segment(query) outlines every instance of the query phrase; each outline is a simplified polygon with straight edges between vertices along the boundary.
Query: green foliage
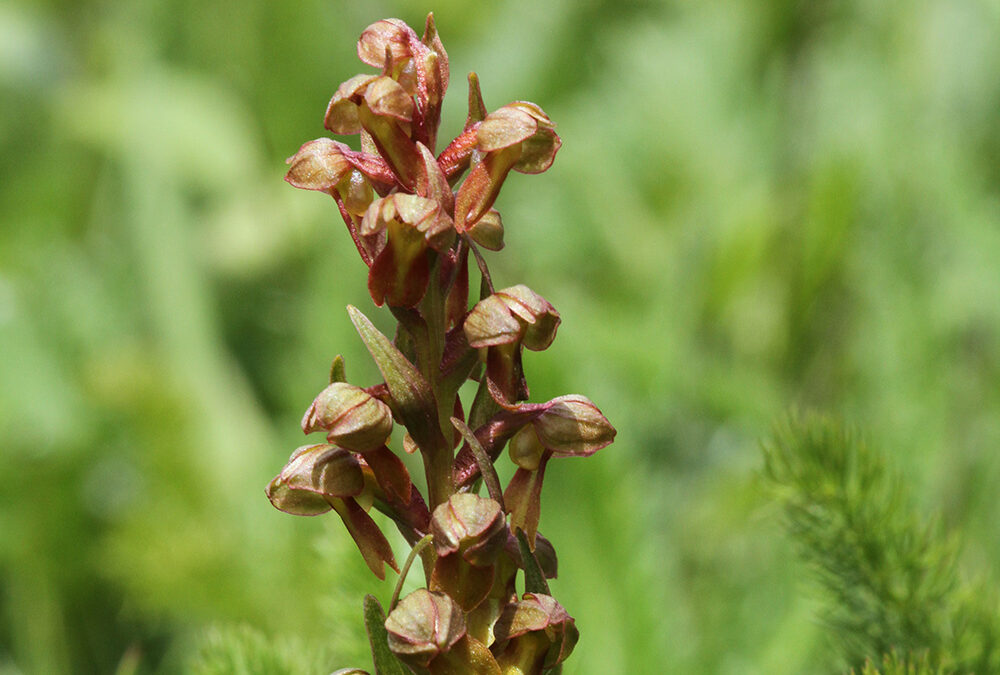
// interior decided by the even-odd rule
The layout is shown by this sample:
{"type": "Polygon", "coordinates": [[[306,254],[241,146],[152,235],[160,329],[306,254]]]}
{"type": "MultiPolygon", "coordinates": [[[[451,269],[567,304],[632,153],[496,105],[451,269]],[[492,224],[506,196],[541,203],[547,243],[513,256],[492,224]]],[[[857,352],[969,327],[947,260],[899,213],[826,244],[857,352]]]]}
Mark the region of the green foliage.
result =
{"type": "Polygon", "coordinates": [[[371,655],[378,675],[406,675],[409,671],[397,658],[389,648],[387,631],[385,626],[386,614],[376,598],[371,595],[366,595],[364,601],[364,621],[371,649],[371,655]]]}
{"type": "MultiPolygon", "coordinates": [[[[835,640],[838,654],[844,663],[858,668],[867,660],[892,652],[927,655],[921,673],[932,667],[951,672],[996,673],[1000,658],[997,642],[1000,632],[995,596],[976,586],[962,584],[957,568],[957,547],[954,537],[947,536],[938,522],[916,513],[898,476],[887,468],[884,458],[869,447],[858,435],[829,420],[809,418],[785,423],[765,448],[765,475],[783,507],[786,526],[825,595],[823,617],[835,640]]],[[[887,672],[910,672],[915,665],[906,666],[893,659],[887,672]]]]}
{"type": "MultiPolygon", "coordinates": [[[[928,663],[926,655],[918,658],[904,659],[894,653],[883,657],[880,667],[868,660],[861,671],[861,675],[945,675],[945,671],[940,668],[932,668],[928,663]]],[[[852,670],[852,675],[857,671],[852,670]]]]}
{"type": "Polygon", "coordinates": [[[191,668],[192,675],[325,675],[330,669],[328,655],[315,645],[304,645],[301,640],[291,638],[280,640],[272,639],[247,626],[237,628],[213,629],[201,644],[199,656],[191,668]]]}

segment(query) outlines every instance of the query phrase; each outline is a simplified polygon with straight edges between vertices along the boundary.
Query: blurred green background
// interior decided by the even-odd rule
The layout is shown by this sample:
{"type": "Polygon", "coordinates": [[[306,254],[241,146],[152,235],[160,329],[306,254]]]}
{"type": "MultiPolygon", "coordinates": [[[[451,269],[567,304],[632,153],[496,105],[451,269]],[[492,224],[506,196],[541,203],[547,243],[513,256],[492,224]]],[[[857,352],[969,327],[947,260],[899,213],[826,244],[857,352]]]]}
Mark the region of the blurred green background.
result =
{"type": "Polygon", "coordinates": [[[551,170],[541,176],[511,175],[498,203],[507,227],[507,249],[489,257],[498,284],[527,283],[557,306],[565,322],[551,350],[525,357],[534,400],[577,391],[593,398],[620,430],[616,444],[587,461],[557,461],[546,480],[542,527],[560,551],[561,570],[553,592],[576,618],[583,637],[565,673],[823,673],[824,635],[798,565],[756,480],[759,441],[789,407],[814,408],[846,417],[891,454],[920,502],[965,534],[968,573],[989,572],[1000,560],[1000,461],[1000,4],[996,0],[640,2],[636,1],[366,2],[7,0],[0,13],[0,673],[169,673],[189,671],[205,635],[228,626],[309,653],[318,673],[365,662],[359,603],[369,589],[386,601],[392,587],[373,582],[339,522],[285,516],[269,506],[262,489],[302,439],[297,420],[324,383],[332,355],[344,352],[352,381],[370,385],[377,377],[343,309],[350,302],[374,316],[363,270],[331,200],[285,185],[283,159],[323,131],[324,106],[340,82],[366,69],[354,56],[355,39],[372,20],[395,15],[418,27],[433,8],[454,74],[441,136],[457,132],[465,112],[464,73],[477,70],[490,109],[517,98],[535,101],[556,121],[565,145],[551,170]]]}

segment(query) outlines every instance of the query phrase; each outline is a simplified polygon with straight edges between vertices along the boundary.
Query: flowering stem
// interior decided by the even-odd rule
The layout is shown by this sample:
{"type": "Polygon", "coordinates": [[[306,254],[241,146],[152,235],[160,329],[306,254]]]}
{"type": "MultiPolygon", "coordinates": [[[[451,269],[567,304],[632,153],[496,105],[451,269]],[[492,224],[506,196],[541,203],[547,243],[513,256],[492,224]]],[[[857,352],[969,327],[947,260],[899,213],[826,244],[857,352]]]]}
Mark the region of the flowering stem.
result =
{"type": "Polygon", "coordinates": [[[330,385],[315,399],[301,422],[304,433],[325,432],[327,442],[299,448],[266,491],[275,508],[300,516],[338,511],[373,574],[383,579],[385,564],[396,570],[392,547],[366,509],[369,503],[390,517],[411,547],[385,617],[375,598],[367,598],[365,615],[377,672],[537,674],[557,671],[578,640],[574,621],[551,595],[545,579],[556,576],[557,562],[552,544],[538,533],[540,498],[546,463],[554,456],[587,456],[611,443],[616,430],[588,399],[574,395],[531,404],[522,365],[523,350],[543,351],[555,337],[561,317],[550,303],[523,284],[497,290],[479,246],[494,252],[503,249],[503,222],[493,204],[510,172],[541,173],[552,163],[561,143],[547,114],[531,102],[516,101],[488,114],[474,73],[469,76],[468,118],[461,132],[436,159],[433,154],[443,97],[449,81],[448,57],[430,15],[422,37],[397,18],[369,25],[358,42],[358,57],[379,72],[352,77],[337,89],[324,115],[324,127],[337,134],[361,134],[360,151],[326,137],[307,142],[289,160],[288,183],[332,196],[368,272],[368,290],[376,306],[387,306],[398,324],[392,341],[354,306],[347,311],[385,381],[363,388],[347,383],[342,358],[330,368],[330,385]],[[394,424],[406,427],[403,450],[420,453],[426,480],[426,500],[391,444],[394,424]],[[402,585],[416,556],[422,557],[426,586],[400,599],[402,585]],[[504,491],[494,465],[507,445],[518,469],[504,491]],[[469,308],[470,250],[481,275],[479,301],[469,308]],[[471,379],[479,385],[467,414],[459,396],[460,387],[471,379]],[[516,590],[520,570],[528,592],[519,599],[516,590]]]}

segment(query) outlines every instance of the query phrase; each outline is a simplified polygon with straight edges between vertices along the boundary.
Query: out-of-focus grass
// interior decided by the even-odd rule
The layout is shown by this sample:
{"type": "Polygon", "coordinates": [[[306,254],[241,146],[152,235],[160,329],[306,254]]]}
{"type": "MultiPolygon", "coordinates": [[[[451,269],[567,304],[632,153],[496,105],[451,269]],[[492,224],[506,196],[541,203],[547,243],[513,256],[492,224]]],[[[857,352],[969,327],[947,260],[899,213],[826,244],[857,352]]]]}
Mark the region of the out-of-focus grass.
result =
{"type": "Polygon", "coordinates": [[[136,662],[140,673],[181,671],[206,625],[246,625],[248,634],[323,646],[342,665],[361,664],[360,589],[390,593],[370,580],[337,523],[282,516],[263,498],[263,486],[301,439],[296,420],[323,382],[330,357],[343,351],[352,380],[369,384],[376,376],[342,309],[349,301],[369,310],[363,270],[328,199],[291,190],[281,180],[284,157],[322,132],[323,107],[339,82],[364,69],[354,56],[354,39],[369,22],[392,14],[418,25],[432,8],[451,58],[455,87],[445,112],[445,132],[458,130],[464,111],[463,73],[478,70],[489,108],[519,97],[537,102],[557,121],[565,146],[551,171],[539,177],[511,176],[500,200],[509,247],[491,258],[499,284],[528,283],[560,309],[565,323],[552,350],[525,357],[535,399],[578,391],[594,398],[620,430],[618,443],[586,462],[558,462],[547,479],[542,527],[562,556],[554,592],[575,616],[584,636],[565,672],[804,673],[822,663],[822,636],[796,581],[797,569],[754,485],[758,439],[789,405],[817,407],[847,417],[896,456],[920,500],[944,505],[949,524],[966,530],[971,560],[986,571],[1000,559],[993,488],[1000,477],[1000,142],[1000,7],[986,0],[898,2],[506,2],[490,3],[199,1],[9,2],[0,14],[0,476],[0,673],[110,672],[136,662]]]}

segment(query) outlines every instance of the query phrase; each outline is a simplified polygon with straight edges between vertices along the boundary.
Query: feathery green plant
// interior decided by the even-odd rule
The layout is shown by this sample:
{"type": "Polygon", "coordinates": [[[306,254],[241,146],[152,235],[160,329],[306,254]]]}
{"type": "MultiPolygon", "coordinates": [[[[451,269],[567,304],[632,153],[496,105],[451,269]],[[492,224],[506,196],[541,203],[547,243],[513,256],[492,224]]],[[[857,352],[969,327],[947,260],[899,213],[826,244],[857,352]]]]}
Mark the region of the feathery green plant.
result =
{"type": "Polygon", "coordinates": [[[885,673],[1000,673],[1000,624],[995,597],[985,584],[962,582],[958,571],[957,538],[945,532],[937,519],[927,519],[914,511],[898,475],[857,434],[829,420],[813,417],[791,420],[778,428],[772,441],[765,445],[764,475],[784,511],[786,527],[827,599],[823,617],[830,629],[843,667],[861,668],[863,673],[878,673],[870,663],[891,654],[884,663],[885,673]]]}
{"type": "MultiPolygon", "coordinates": [[[[865,664],[859,675],[944,675],[945,671],[940,668],[933,668],[928,665],[926,657],[913,660],[901,659],[896,652],[883,657],[880,667],[868,660],[865,664]]],[[[852,675],[856,672],[851,670],[852,675]]]]}
{"type": "Polygon", "coordinates": [[[248,626],[218,628],[212,629],[201,643],[197,660],[192,665],[193,675],[298,675],[323,672],[325,654],[320,650],[305,648],[302,642],[293,638],[279,639],[270,638],[248,626]]]}

